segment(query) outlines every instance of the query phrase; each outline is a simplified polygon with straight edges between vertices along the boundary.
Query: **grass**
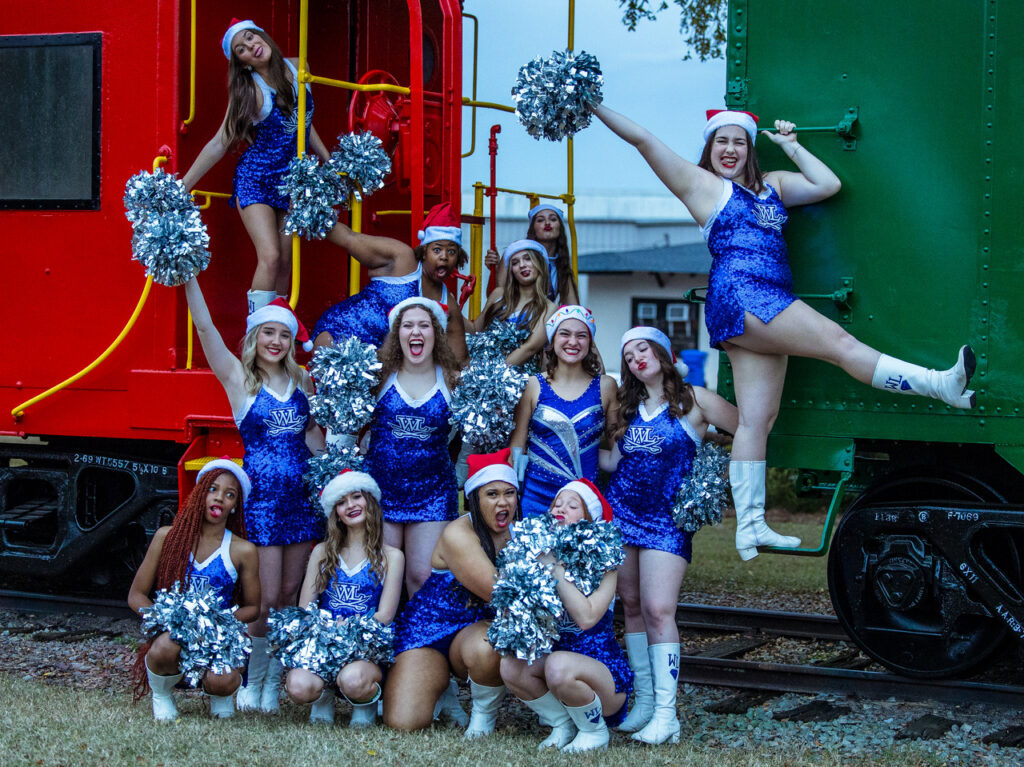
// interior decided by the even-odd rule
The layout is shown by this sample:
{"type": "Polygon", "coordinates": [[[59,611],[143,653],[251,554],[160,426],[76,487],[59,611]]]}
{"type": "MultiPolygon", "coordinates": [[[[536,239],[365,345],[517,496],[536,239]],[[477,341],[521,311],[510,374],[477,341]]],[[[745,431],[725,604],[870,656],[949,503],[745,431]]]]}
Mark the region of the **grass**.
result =
{"type": "Polygon", "coordinates": [[[4,765],[243,765],[255,767],[322,764],[341,765],[529,765],[537,764],[647,767],[657,765],[753,767],[929,764],[928,757],[910,748],[874,755],[870,759],[852,760],[827,752],[805,750],[795,744],[785,751],[768,750],[752,742],[749,747],[728,749],[691,743],[658,747],[637,746],[617,734],[607,752],[575,756],[548,752],[541,756],[534,750],[541,736],[535,724],[526,732],[517,732],[504,712],[496,735],[470,743],[463,740],[459,729],[440,727],[416,734],[397,733],[380,726],[361,731],[310,725],[306,708],[283,707],[281,716],[238,715],[228,722],[208,719],[196,694],[175,694],[182,717],[172,724],[158,725],[152,719],[148,700],[132,707],[129,695],[75,690],[0,675],[0,762],[4,765]]]}

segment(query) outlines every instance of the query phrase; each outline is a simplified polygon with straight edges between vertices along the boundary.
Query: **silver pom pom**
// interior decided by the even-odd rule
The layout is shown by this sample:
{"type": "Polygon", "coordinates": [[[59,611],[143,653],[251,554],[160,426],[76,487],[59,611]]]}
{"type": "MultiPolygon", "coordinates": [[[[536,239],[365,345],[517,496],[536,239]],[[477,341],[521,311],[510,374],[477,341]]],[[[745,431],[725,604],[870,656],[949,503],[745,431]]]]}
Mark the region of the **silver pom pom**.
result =
{"type": "Polygon", "coordinates": [[[357,182],[363,195],[368,196],[383,187],[385,178],[389,175],[392,169],[392,160],[383,148],[380,139],[367,131],[362,133],[351,133],[338,135],[339,144],[332,154],[328,164],[335,172],[344,174],[352,181],[357,182]]]}
{"type": "Polygon", "coordinates": [[[335,225],[336,217],[333,207],[342,203],[348,196],[350,187],[346,180],[338,175],[330,165],[321,166],[318,158],[314,155],[303,155],[292,159],[278,189],[281,194],[290,198],[290,208],[284,222],[284,231],[287,235],[296,233],[307,239],[324,239],[335,225]]]}
{"type": "Polygon", "coordinates": [[[677,492],[673,500],[672,513],[675,524],[682,530],[693,533],[706,524],[719,524],[722,520],[722,509],[728,502],[729,484],[725,476],[728,467],[729,457],[728,453],[712,443],[701,443],[697,448],[690,472],[677,492]]]}
{"type": "Polygon", "coordinates": [[[470,359],[474,361],[481,358],[496,358],[502,360],[528,339],[529,329],[518,324],[504,321],[495,320],[482,331],[466,335],[466,344],[470,359]]]}
{"type": "Polygon", "coordinates": [[[348,469],[361,472],[364,459],[355,444],[337,444],[328,442],[326,451],[309,458],[306,469],[303,474],[303,481],[311,498],[315,505],[319,506],[319,498],[323,488],[343,470],[348,469]]]}
{"type": "Polygon", "coordinates": [[[394,628],[392,624],[385,625],[376,620],[371,613],[346,617],[338,626],[338,641],[343,648],[344,665],[357,660],[362,660],[379,665],[391,664],[394,659],[393,645],[394,639],[394,628]]]}
{"type": "Polygon", "coordinates": [[[589,107],[601,104],[603,79],[597,58],[585,52],[555,51],[547,60],[539,56],[520,69],[512,94],[518,118],[531,136],[556,141],[576,133],[589,125],[592,117],[589,107]]]}
{"type": "Polygon", "coordinates": [[[558,539],[554,552],[556,559],[564,565],[567,580],[573,583],[583,594],[590,594],[598,587],[606,572],[616,569],[622,565],[625,554],[619,529],[616,525],[603,522],[592,522],[585,519],[575,523],[556,528],[558,539]]]}
{"type": "Polygon", "coordinates": [[[452,423],[460,426],[464,438],[473,448],[475,452],[492,452],[507,444],[514,427],[514,410],[525,388],[528,376],[517,368],[511,368],[505,364],[503,357],[484,356],[473,360],[461,375],[459,385],[452,393],[450,406],[452,423]]]}
{"type": "Polygon", "coordinates": [[[309,366],[317,387],[317,394],[310,398],[310,410],[313,417],[318,423],[336,434],[354,434],[371,419],[376,403],[372,390],[377,383],[381,365],[373,345],[363,343],[353,336],[333,346],[318,347],[309,366]]]}
{"type": "Polygon", "coordinates": [[[204,578],[193,578],[188,589],[183,590],[178,581],[169,589],[158,590],[153,605],[140,610],[143,620],[143,632],[150,639],[167,632],[172,640],[181,647],[179,668],[190,685],[198,686],[207,670],[217,674],[227,674],[233,669],[244,667],[251,648],[251,643],[246,633],[245,626],[234,617],[233,609],[221,609],[219,596],[204,578]]]}
{"type": "Polygon", "coordinates": [[[210,262],[209,237],[197,207],[179,179],[160,168],[153,172],[141,172],[130,178],[126,184],[124,199],[127,219],[133,224],[132,245],[133,257],[145,267],[147,274],[159,284],[172,287],[183,284],[206,268],[210,262]]]}
{"type": "Polygon", "coordinates": [[[565,612],[549,567],[540,564],[535,557],[528,557],[505,561],[498,573],[490,604],[496,615],[487,631],[488,640],[500,655],[513,655],[529,663],[551,652],[559,636],[558,621],[565,612]]]}

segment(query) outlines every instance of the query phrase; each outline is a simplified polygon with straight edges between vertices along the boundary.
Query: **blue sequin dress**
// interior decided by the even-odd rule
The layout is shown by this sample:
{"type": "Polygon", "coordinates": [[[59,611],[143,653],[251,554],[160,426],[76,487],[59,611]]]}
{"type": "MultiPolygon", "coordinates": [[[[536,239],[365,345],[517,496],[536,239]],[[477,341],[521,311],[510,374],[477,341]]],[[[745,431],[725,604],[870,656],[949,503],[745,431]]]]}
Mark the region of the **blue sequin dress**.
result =
{"type": "Polygon", "coordinates": [[[759,197],[738,184],[723,180],[723,192],[715,210],[701,229],[713,258],[709,279],[705,317],[712,347],[720,348],[721,342],[744,333],[744,312],[749,312],[765,323],[769,322],[796,299],[783,231],[788,218],[780,197],[773,187],[767,185],[765,194],[759,197]]]}
{"type": "MultiPolygon", "coordinates": [[[[291,115],[284,115],[276,101],[276,94],[257,72],[251,72],[252,80],[262,93],[263,101],[261,111],[254,123],[252,142],[242,153],[235,168],[231,204],[241,208],[257,203],[265,204],[277,209],[288,210],[290,200],[277,190],[292,158],[296,156],[297,104],[291,115]]],[[[306,146],[309,147],[309,135],[312,122],[313,106],[311,91],[307,84],[306,135],[306,146]]],[[[298,75],[294,65],[286,61],[292,75],[293,94],[297,94],[298,75]]]]}
{"type": "Polygon", "coordinates": [[[225,530],[219,547],[205,560],[201,563],[197,563],[193,554],[189,553],[189,565],[187,577],[187,581],[190,585],[204,582],[218,594],[221,609],[230,608],[234,603],[234,592],[238,577],[236,569],[230,557],[230,546],[232,534],[229,530],[225,530]]]}
{"type": "Polygon", "coordinates": [[[310,419],[308,399],[301,388],[292,386],[286,397],[278,396],[264,384],[257,395],[248,397],[241,413],[234,417],[245,448],[243,467],[252,481],[252,489],[244,507],[247,538],[257,546],[283,545],[321,539],[323,530],[323,515],[313,507],[301,479],[311,453],[305,443],[305,433],[310,419]]]}
{"type": "Polygon", "coordinates": [[[595,377],[581,395],[573,400],[565,400],[557,395],[543,376],[536,376],[540,389],[537,405],[531,418],[527,447],[528,465],[525,473],[521,506],[524,517],[546,513],[559,489],[568,482],[584,477],[596,483],[598,468],[598,448],[604,424],[600,376],[595,377]]]}
{"type": "Polygon", "coordinates": [[[341,343],[353,335],[363,342],[380,347],[389,329],[388,315],[392,308],[404,299],[420,295],[420,278],[423,270],[421,264],[414,272],[400,277],[385,276],[372,278],[359,292],[330,307],[318,320],[311,335],[315,339],[322,332],[329,332],[334,343],[341,343]]]}
{"type": "Polygon", "coordinates": [[[381,389],[370,425],[370,444],[365,460],[365,469],[378,483],[381,489],[381,504],[386,522],[409,523],[455,520],[458,512],[458,493],[455,470],[448,448],[450,429],[450,395],[441,368],[437,366],[435,386],[420,399],[412,399],[402,388],[395,372],[381,389]]]}
{"type": "Polygon", "coordinates": [[[699,438],[686,416],[678,419],[672,417],[667,404],[663,404],[652,417],[641,402],[637,414],[618,443],[621,459],[609,482],[605,496],[613,510],[613,522],[621,529],[623,545],[664,551],[691,561],[692,534],[680,530],[674,523],[671,513],[673,498],[691,469],[699,438]]]}
{"type": "Polygon", "coordinates": [[[365,559],[353,569],[348,568],[340,557],[337,567],[327,587],[319,597],[319,607],[330,612],[333,619],[346,618],[353,615],[374,614],[378,608],[384,584],[373,569],[369,559],[365,559]]]}
{"type": "Polygon", "coordinates": [[[407,650],[429,647],[436,650],[446,657],[452,641],[459,631],[479,621],[493,619],[493,613],[489,607],[459,583],[449,570],[433,569],[425,583],[408,602],[396,619],[394,649],[396,655],[407,650]]]}

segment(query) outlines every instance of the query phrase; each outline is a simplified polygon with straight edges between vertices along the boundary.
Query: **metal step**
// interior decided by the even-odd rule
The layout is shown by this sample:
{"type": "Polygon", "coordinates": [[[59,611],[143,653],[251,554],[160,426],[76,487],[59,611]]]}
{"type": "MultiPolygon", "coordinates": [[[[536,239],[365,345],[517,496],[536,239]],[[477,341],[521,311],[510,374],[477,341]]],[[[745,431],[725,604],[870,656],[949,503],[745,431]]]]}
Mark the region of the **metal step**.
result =
{"type": "Polygon", "coordinates": [[[38,500],[27,502],[11,508],[0,511],[0,528],[6,528],[17,529],[24,528],[36,521],[52,514],[57,514],[59,507],[57,501],[48,501],[38,500]]]}

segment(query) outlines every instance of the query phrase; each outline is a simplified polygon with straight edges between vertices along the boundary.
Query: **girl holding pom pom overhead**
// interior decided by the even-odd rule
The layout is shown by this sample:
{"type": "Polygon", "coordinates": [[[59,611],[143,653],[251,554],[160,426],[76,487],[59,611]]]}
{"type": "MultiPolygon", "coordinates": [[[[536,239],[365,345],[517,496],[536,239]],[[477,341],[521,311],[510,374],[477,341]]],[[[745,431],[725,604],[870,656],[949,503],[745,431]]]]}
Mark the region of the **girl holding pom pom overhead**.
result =
{"type": "MultiPolygon", "coordinates": [[[[233,19],[222,39],[221,49],[229,64],[227,113],[215,136],[205,145],[182,179],[188,191],[236,144],[245,144],[234,173],[232,204],[237,206],[244,225],[256,249],[258,262],[248,297],[248,308],[251,312],[267,304],[277,296],[287,294],[290,274],[291,237],[280,232],[290,201],[277,190],[296,151],[298,79],[295,59],[286,59],[268,34],[251,20],[233,19]]],[[[312,126],[313,105],[311,93],[307,84],[306,145],[325,162],[330,154],[312,126]]]]}
{"type": "Polygon", "coordinates": [[[247,536],[258,548],[262,600],[260,613],[250,622],[249,631],[254,640],[247,681],[239,695],[238,708],[277,713],[282,667],[268,656],[266,642],[266,620],[270,609],[295,604],[312,542],[320,538],[324,520],[310,501],[301,478],[310,455],[324,449],[324,435],[310,415],[307,395],[311,390],[310,378],[295,361],[294,344],[297,340],[311,349],[306,331],[285,301],[279,299],[248,315],[240,360],[229,351],[214,324],[196,278],[185,284],[186,297],[207,361],[226,393],[245,448],[244,467],[254,483],[246,514],[247,536]]]}
{"type": "Polygon", "coordinates": [[[626,332],[620,341],[622,380],[618,393],[619,419],[612,429],[613,451],[601,451],[601,469],[612,473],[606,494],[625,545],[625,561],[620,571],[618,589],[623,602],[626,626],[625,643],[630,665],[635,675],[635,704],[618,729],[634,733],[633,740],[661,744],[680,732],[675,709],[679,652],[679,635],[675,617],[681,582],[691,555],[691,534],[677,528],[672,515],[673,499],[693,465],[697,447],[710,424],[734,434],[738,420],[737,409],[715,393],[684,383],[667,335],[654,327],[635,327],[626,332]]]}
{"type": "Polygon", "coordinates": [[[450,679],[450,674],[469,679],[472,695],[472,713],[464,736],[471,739],[493,733],[498,709],[506,691],[499,672],[500,658],[486,639],[491,613],[488,607],[495,581],[497,556],[510,540],[510,526],[519,516],[517,476],[508,464],[508,448],[497,453],[468,456],[470,474],[464,486],[468,512],[445,528],[431,555],[431,574],[422,588],[412,597],[396,621],[395,664],[390,673],[384,696],[385,723],[399,730],[425,729],[439,713],[446,713],[465,726],[467,721],[456,697],[457,687],[450,679]]]}
{"type": "Polygon", "coordinates": [[[526,341],[508,355],[504,360],[509,366],[520,365],[530,360],[542,350],[546,342],[545,322],[556,307],[545,295],[544,290],[548,283],[545,247],[532,239],[514,241],[504,251],[502,262],[513,275],[507,286],[496,288],[488,297],[485,305],[475,322],[475,331],[482,331],[496,321],[504,321],[527,329],[529,333],[526,341]]]}
{"type": "Polygon", "coordinates": [[[523,487],[523,516],[545,513],[560,487],[566,482],[580,476],[596,482],[598,467],[598,446],[607,420],[614,422],[616,383],[610,376],[600,374],[600,365],[593,339],[596,327],[593,315],[586,307],[572,305],[559,307],[546,322],[546,333],[549,344],[544,373],[530,378],[516,409],[515,426],[510,442],[514,457],[525,453],[528,460],[523,487]]]}
{"type": "MultiPolygon", "coordinates": [[[[615,637],[613,626],[613,606],[618,574],[614,569],[606,571],[597,586],[589,593],[585,593],[566,577],[566,563],[554,562],[551,553],[539,556],[541,563],[554,564],[552,572],[566,615],[559,624],[560,636],[551,654],[530,663],[507,654],[501,661],[501,675],[507,686],[553,730],[538,748],[555,748],[572,753],[604,748],[609,741],[608,724],[614,725],[622,720],[633,679],[630,668],[615,637]]],[[[558,492],[548,512],[559,525],[568,526],[585,520],[601,523],[612,522],[612,510],[596,486],[587,479],[568,482],[558,492]]]]}
{"type": "MultiPolygon", "coordinates": [[[[136,612],[153,604],[151,596],[155,589],[170,589],[176,582],[184,589],[202,579],[218,593],[222,610],[237,605],[236,619],[243,622],[255,620],[259,616],[260,588],[256,548],[245,539],[243,507],[250,493],[250,481],[245,472],[230,459],[218,459],[207,463],[199,472],[196,485],[170,525],[157,530],[131,585],[128,597],[129,606],[136,612]]],[[[182,675],[178,665],[182,647],[165,631],[140,647],[132,674],[137,698],[150,689],[154,716],[157,721],[172,721],[179,716],[171,695],[182,675]]],[[[224,718],[234,715],[234,694],[241,682],[241,669],[234,669],[227,673],[207,672],[202,679],[203,690],[209,696],[211,717],[224,718]]]]}
{"type": "Polygon", "coordinates": [[[406,585],[410,596],[416,593],[431,573],[430,557],[444,527],[458,515],[458,493],[453,462],[449,453],[451,391],[459,380],[459,367],[446,341],[447,315],[445,308],[428,298],[414,297],[405,299],[391,310],[389,320],[391,329],[378,353],[382,364],[376,406],[370,425],[370,441],[364,468],[381,486],[385,542],[406,553],[406,585]]]}
{"type": "Polygon", "coordinates": [[[703,231],[713,256],[706,307],[706,320],[713,345],[726,351],[733,369],[739,416],[729,471],[737,517],[736,546],[743,560],[757,556],[757,546],[798,547],[800,539],[775,533],[764,522],[766,439],[779,410],[788,355],[805,356],[836,364],[859,381],[877,388],[937,398],[953,407],[974,407],[974,392],[967,389],[976,365],[971,347],[962,346],[957,364],[945,371],[928,370],[882,354],[854,338],[839,325],[823,316],[795,296],[783,233],[787,207],[817,203],[837,193],[841,184],[835,173],[799,143],[793,122],[775,121],[775,131],[760,131],[796,164],[796,171],[761,172],[753,146],[757,135],[757,117],[747,112],[709,109],[703,135],[705,146],[698,165],[682,159],[650,132],[601,104],[591,109],[621,139],[636,147],[657,175],[684,204],[703,231]]]}
{"type": "MultiPolygon", "coordinates": [[[[393,620],[401,593],[404,559],[402,552],[383,542],[383,518],[380,504],[381,492],[377,483],[367,473],[345,470],[328,483],[321,494],[321,505],[327,521],[327,538],[315,547],[311,556],[298,603],[305,605],[315,600],[337,620],[360,614],[371,614],[380,624],[389,624],[393,620]]],[[[335,676],[337,687],[353,707],[350,727],[361,728],[373,725],[381,692],[382,673],[379,666],[366,660],[356,660],[344,666],[335,676]]],[[[334,693],[312,669],[296,668],[288,672],[285,685],[288,693],[296,703],[313,703],[309,719],[313,722],[334,723],[334,693]]]]}

